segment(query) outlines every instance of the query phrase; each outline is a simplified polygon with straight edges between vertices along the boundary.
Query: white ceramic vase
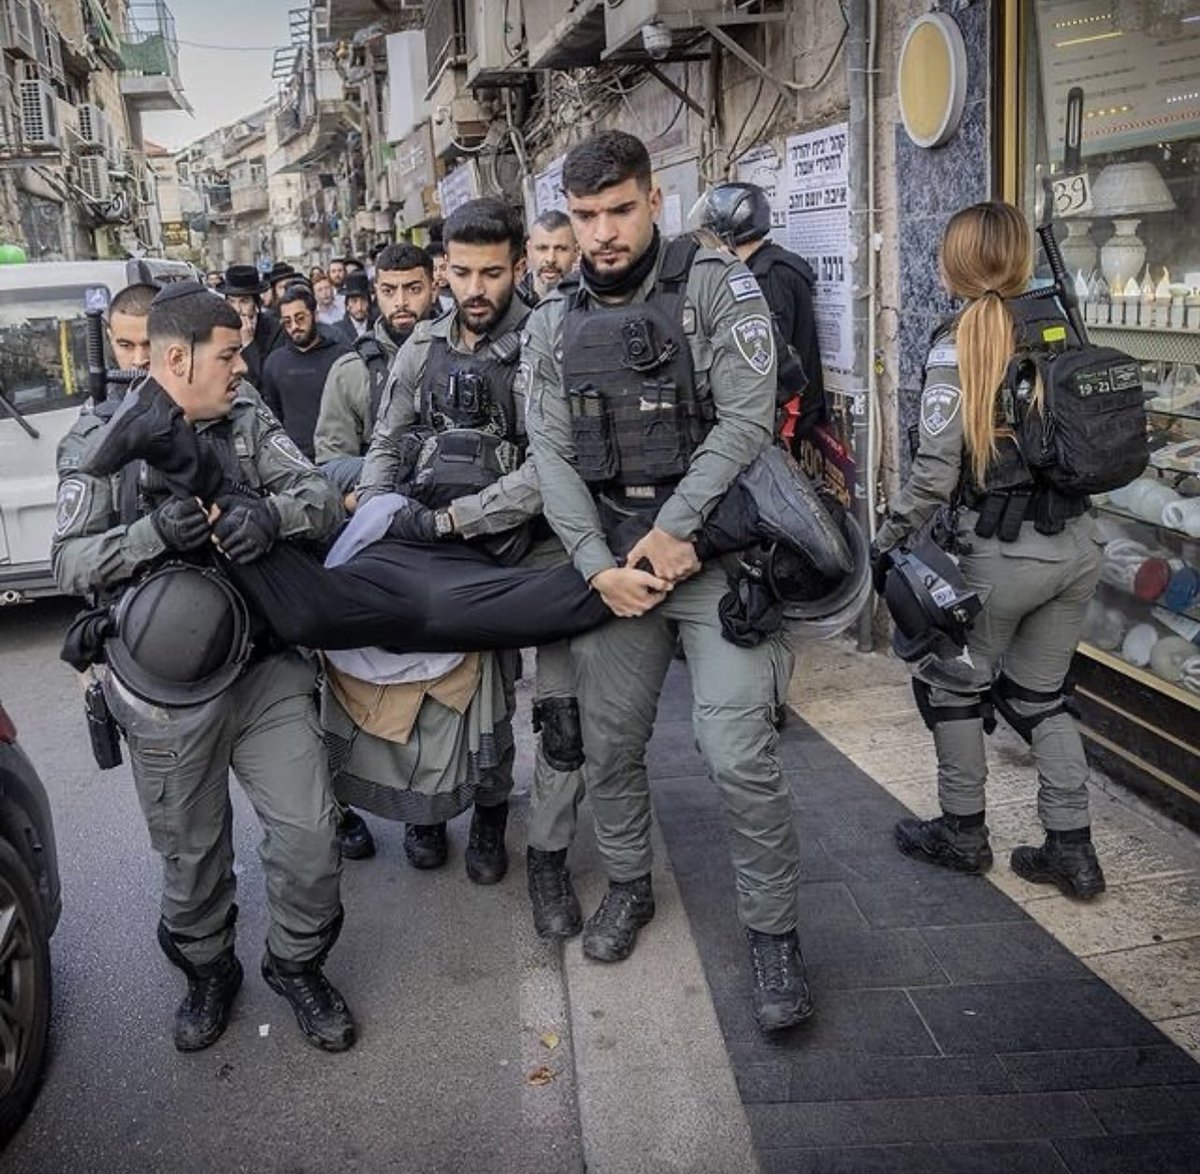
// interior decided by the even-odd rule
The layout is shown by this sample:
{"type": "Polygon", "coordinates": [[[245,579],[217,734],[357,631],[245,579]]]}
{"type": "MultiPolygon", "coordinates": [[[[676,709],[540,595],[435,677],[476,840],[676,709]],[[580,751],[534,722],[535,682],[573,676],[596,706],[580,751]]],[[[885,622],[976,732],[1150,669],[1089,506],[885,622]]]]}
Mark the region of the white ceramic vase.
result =
{"type": "Polygon", "coordinates": [[[1101,270],[1111,287],[1118,280],[1123,284],[1131,277],[1138,278],[1144,266],[1146,254],[1145,246],[1135,233],[1140,220],[1131,218],[1114,219],[1115,234],[1100,249],[1101,270]]]}

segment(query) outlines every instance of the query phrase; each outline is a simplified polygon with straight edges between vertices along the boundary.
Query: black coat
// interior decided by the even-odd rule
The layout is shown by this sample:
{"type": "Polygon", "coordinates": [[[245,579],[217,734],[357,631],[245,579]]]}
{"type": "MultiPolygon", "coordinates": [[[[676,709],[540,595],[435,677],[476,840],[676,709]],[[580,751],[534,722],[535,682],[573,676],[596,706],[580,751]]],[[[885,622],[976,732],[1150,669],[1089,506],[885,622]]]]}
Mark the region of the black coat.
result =
{"type": "Polygon", "coordinates": [[[747,264],[759,283],[782,339],[791,344],[800,360],[810,383],[803,396],[801,413],[797,428],[797,436],[803,435],[826,417],[826,402],[820,353],[814,312],[813,287],[815,276],[804,260],[773,242],[767,242],[749,257],[747,264]]]}
{"type": "Polygon", "coordinates": [[[277,315],[261,310],[257,318],[254,336],[241,352],[248,369],[245,379],[262,393],[263,389],[263,376],[266,359],[288,340],[277,315]]]}
{"type": "Polygon", "coordinates": [[[264,366],[262,384],[259,389],[265,402],[280,420],[288,434],[302,452],[312,460],[314,453],[314,435],[327,376],[334,362],[350,350],[345,344],[329,336],[327,332],[319,330],[317,343],[307,351],[299,351],[285,335],[286,344],[270,354],[264,366]]]}

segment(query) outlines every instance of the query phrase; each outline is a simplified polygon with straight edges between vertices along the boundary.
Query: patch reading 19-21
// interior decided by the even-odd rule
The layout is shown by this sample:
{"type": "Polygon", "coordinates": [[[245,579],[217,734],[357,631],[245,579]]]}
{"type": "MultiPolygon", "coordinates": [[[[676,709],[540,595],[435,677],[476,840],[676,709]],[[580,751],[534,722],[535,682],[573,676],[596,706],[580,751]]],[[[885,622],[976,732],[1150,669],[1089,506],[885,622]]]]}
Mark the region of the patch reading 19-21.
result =
{"type": "Polygon", "coordinates": [[[770,371],[775,359],[775,351],[772,325],[768,319],[761,315],[752,315],[733,325],[732,331],[737,348],[749,365],[760,375],[765,375],[770,371]]]}
{"type": "Polygon", "coordinates": [[[946,429],[956,416],[961,406],[962,394],[959,388],[945,384],[936,384],[926,388],[921,401],[921,422],[924,429],[931,436],[938,436],[946,429]]]}

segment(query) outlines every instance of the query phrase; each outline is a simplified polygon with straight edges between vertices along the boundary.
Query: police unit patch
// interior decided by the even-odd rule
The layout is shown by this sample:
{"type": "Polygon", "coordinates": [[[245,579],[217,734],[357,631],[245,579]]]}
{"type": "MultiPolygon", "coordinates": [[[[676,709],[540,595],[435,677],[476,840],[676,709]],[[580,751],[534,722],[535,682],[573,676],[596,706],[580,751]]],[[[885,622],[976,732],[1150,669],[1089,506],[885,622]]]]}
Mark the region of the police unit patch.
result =
{"type": "Polygon", "coordinates": [[[760,375],[766,375],[771,369],[775,359],[774,335],[771,323],[764,315],[753,315],[733,325],[733,335],[738,350],[750,366],[760,375]]]}
{"type": "Polygon", "coordinates": [[[269,443],[271,448],[288,463],[306,472],[314,469],[312,462],[302,453],[291,438],[282,432],[271,437],[269,443]]]}
{"type": "Polygon", "coordinates": [[[963,395],[959,388],[946,384],[936,384],[927,388],[922,396],[920,413],[921,425],[928,434],[935,437],[943,433],[959,412],[963,395]]]}
{"type": "Polygon", "coordinates": [[[69,477],[60,482],[57,499],[55,537],[61,537],[67,533],[78,519],[83,509],[87,495],[87,485],[81,478],[69,477]]]}
{"type": "Polygon", "coordinates": [[[733,295],[735,301],[745,301],[761,296],[761,289],[755,277],[749,273],[741,273],[739,274],[731,274],[727,279],[727,283],[733,295]]]}

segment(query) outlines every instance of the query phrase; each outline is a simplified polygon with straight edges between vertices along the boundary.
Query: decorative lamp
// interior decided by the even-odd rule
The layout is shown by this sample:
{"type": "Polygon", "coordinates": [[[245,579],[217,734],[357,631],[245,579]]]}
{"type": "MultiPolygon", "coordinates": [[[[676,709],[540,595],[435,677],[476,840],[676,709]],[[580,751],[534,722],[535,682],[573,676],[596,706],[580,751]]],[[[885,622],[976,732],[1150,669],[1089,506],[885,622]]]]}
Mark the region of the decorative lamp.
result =
{"type": "Polygon", "coordinates": [[[1141,218],[1146,214],[1173,210],[1176,206],[1166,184],[1151,161],[1111,164],[1101,171],[1092,187],[1093,215],[1113,218],[1115,233],[1101,249],[1100,257],[1102,271],[1110,283],[1141,272],[1145,262],[1145,245],[1135,234],[1141,218]]]}

